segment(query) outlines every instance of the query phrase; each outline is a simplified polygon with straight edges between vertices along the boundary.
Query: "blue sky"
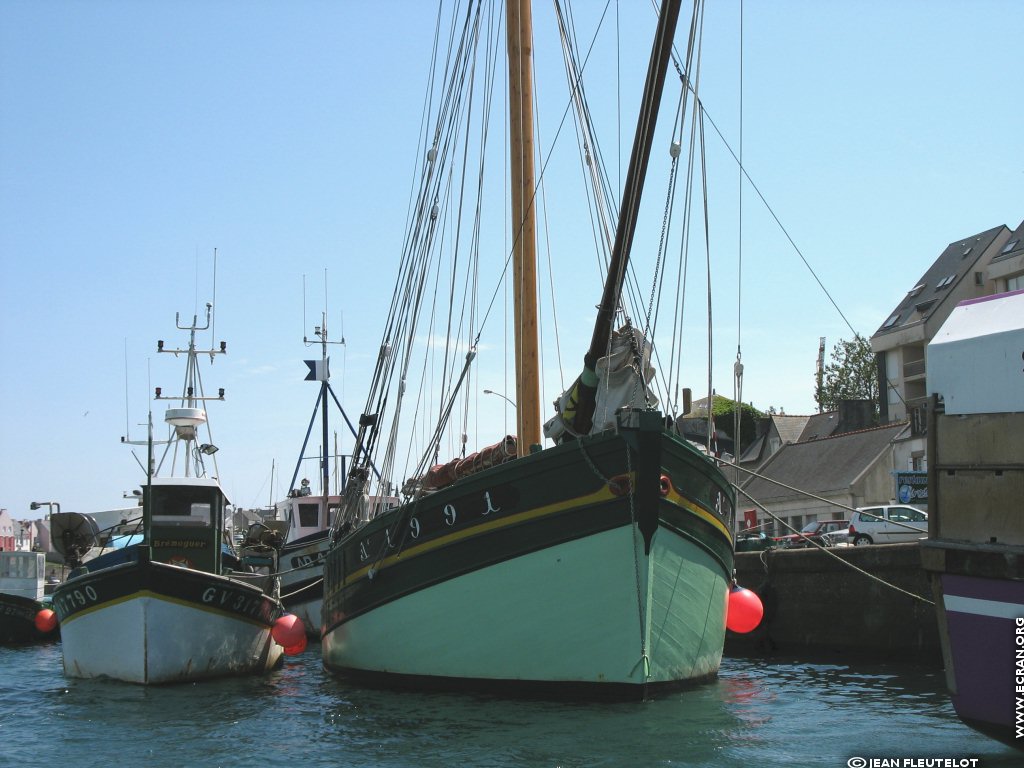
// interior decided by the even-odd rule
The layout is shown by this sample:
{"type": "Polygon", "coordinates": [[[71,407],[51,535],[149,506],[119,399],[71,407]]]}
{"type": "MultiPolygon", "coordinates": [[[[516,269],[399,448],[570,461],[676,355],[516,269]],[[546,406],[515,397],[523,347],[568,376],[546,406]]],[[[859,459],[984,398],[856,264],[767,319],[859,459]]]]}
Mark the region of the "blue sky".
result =
{"type": "MultiPolygon", "coordinates": [[[[202,371],[207,389],[225,388],[228,399],[209,408],[222,481],[236,504],[265,505],[290,479],[316,394],[301,361],[318,355],[304,345],[327,300],[330,337],[347,341],[332,351],[333,385],[352,418],[361,409],[388,302],[405,224],[436,4],[409,0],[374,2],[3,2],[0,11],[0,396],[6,410],[0,450],[0,506],[25,519],[31,501],[59,501],[64,510],[94,511],[119,506],[141,474],[120,436],[141,437],[152,386],[180,389],[181,362],[155,353],[156,339],[185,344],[173,324],[177,312],[187,321],[213,298],[213,250],[217,248],[216,331],[230,352],[202,371]]],[[[1024,217],[1022,61],[1012,41],[1024,22],[1024,4],[1014,1],[811,2],[747,0],[744,7],[743,154],[749,173],[854,329],[870,336],[947,243],[1003,223],[1014,228],[1024,217]]],[[[738,335],[746,369],[743,400],[793,413],[813,412],[813,373],[819,335],[831,346],[852,334],[754,193],[744,192],[742,313],[735,287],[716,293],[716,389],[729,396],[738,335]]],[[[617,5],[623,29],[621,147],[617,149],[614,54],[594,54],[589,89],[607,154],[627,157],[653,20],[649,2],[626,0],[617,5]]],[[[706,22],[703,97],[708,111],[734,147],[739,147],[739,0],[710,3],[706,22]]],[[[587,315],[600,294],[590,250],[558,255],[560,266],[580,265],[579,293],[559,311],[563,363],[574,372],[583,353],[570,340],[589,336],[587,315]]],[[[735,203],[715,216],[723,264],[715,284],[734,286],[738,243],[735,203]]],[[[738,200],[736,171],[715,139],[709,142],[709,195],[738,200]]],[[[485,445],[509,429],[508,415],[496,398],[480,398],[485,445]]],[[[502,354],[482,354],[480,388],[511,391],[502,354]]],[[[536,3],[538,81],[543,80],[550,7],[536,3]]],[[[589,40],[604,2],[576,3],[579,37],[589,40]]],[[[542,84],[547,115],[558,118],[565,96],[542,84]]],[[[558,395],[558,376],[550,374],[542,402],[558,395]]],[[[352,444],[338,423],[342,451],[352,444]]]]}

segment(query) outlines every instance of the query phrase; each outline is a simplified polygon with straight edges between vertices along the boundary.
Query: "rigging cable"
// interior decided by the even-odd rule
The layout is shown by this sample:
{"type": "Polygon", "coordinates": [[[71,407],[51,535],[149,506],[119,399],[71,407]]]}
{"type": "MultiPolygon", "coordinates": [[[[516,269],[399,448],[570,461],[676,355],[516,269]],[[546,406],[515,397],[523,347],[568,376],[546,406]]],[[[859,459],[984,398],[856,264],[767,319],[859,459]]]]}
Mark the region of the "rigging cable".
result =
{"type": "Polygon", "coordinates": [[[707,289],[708,352],[708,452],[713,454],[714,422],[713,418],[714,398],[714,392],[712,384],[713,330],[710,240],[707,187],[707,174],[703,120],[703,109],[699,102],[697,108],[700,113],[701,118],[698,122],[700,133],[700,150],[702,193],[704,212],[704,226],[705,248],[707,275],[706,279],[707,289]]]}
{"type": "Polygon", "coordinates": [[[672,59],[683,84],[680,100],[682,104],[680,112],[680,135],[682,135],[687,111],[688,94],[692,91],[695,95],[694,105],[690,110],[690,137],[688,147],[687,172],[685,184],[684,205],[680,244],[680,256],[676,279],[675,310],[673,314],[673,327],[669,374],[669,392],[677,392],[682,382],[683,340],[682,328],[685,314],[687,283],[689,272],[689,249],[692,226],[694,176],[696,168],[698,101],[695,96],[699,91],[701,64],[701,47],[698,39],[702,31],[703,3],[695,3],[693,8],[685,69],[680,68],[677,58],[672,59]],[[696,72],[696,82],[690,86],[689,72],[696,72]],[[675,387],[670,383],[675,379],[675,387]]]}
{"type": "MultiPolygon", "coordinates": [[[[543,179],[548,165],[552,158],[554,148],[557,144],[572,106],[571,98],[564,110],[552,144],[544,160],[537,176],[539,188],[543,179]]],[[[485,325],[501,288],[500,279],[492,295],[480,324],[481,327],[485,325]]],[[[502,274],[502,278],[507,272],[514,252],[515,241],[521,234],[517,231],[511,248],[506,256],[502,274]]],[[[536,189],[529,200],[524,200],[524,208],[534,204],[536,196],[536,189]]],[[[596,34],[582,66],[585,67],[596,41],[596,34]]],[[[475,339],[479,342],[479,333],[475,339]]],[[[582,78],[582,67],[579,74],[582,78]]],[[[604,11],[607,12],[607,3],[604,11]]]]}
{"type": "MultiPolygon", "coordinates": [[[[400,415],[409,362],[409,347],[415,338],[416,316],[421,305],[428,267],[427,257],[436,237],[439,199],[443,181],[438,169],[444,167],[453,140],[452,131],[457,121],[448,119],[460,109],[459,84],[463,84],[470,40],[474,40],[480,14],[480,5],[467,4],[459,45],[455,46],[455,35],[460,25],[453,23],[448,40],[448,54],[443,66],[443,81],[448,84],[438,100],[436,125],[430,147],[423,155],[423,172],[419,178],[418,190],[411,202],[398,274],[370,389],[361,420],[355,454],[374,455],[385,426],[380,422],[393,392],[395,403],[395,418],[390,430],[393,438],[400,415]]],[[[441,47],[440,23],[442,10],[439,6],[431,68],[432,75],[425,99],[423,124],[425,137],[435,91],[434,84],[442,68],[437,52],[441,47]]],[[[382,476],[379,483],[386,493],[390,492],[394,461],[394,447],[387,447],[380,468],[382,476]]],[[[362,483],[366,480],[365,468],[354,463],[351,474],[362,483]]],[[[354,486],[351,496],[359,495],[354,486]]],[[[427,148],[425,140],[420,148],[427,148]]]]}
{"type": "MultiPolygon", "coordinates": [[[[746,180],[804,265],[844,323],[856,337],[861,336],[855,330],[796,243],[744,165],[741,159],[726,138],[710,114],[704,109],[702,104],[701,109],[708,123],[712,127],[726,149],[737,163],[742,179],[746,180]]],[[[687,77],[686,72],[679,63],[678,53],[673,52],[673,62],[683,87],[692,91],[696,100],[700,101],[696,85],[687,77]]],[[[886,378],[890,390],[896,393],[900,400],[905,402],[899,390],[886,378]]]]}
{"type": "MultiPolygon", "coordinates": [[[[461,38],[453,59],[451,52],[445,70],[448,84],[438,111],[438,125],[433,152],[417,208],[418,215],[411,228],[410,252],[414,257],[404,273],[405,294],[398,299],[401,306],[398,315],[399,325],[395,328],[402,331],[396,358],[400,364],[386,374],[381,393],[382,399],[397,375],[396,401],[381,471],[390,479],[394,470],[403,402],[421,308],[424,304],[427,277],[431,271],[430,252],[444,235],[448,205],[443,216],[438,204],[442,199],[442,190],[451,190],[452,168],[448,158],[459,135],[460,121],[456,118],[466,107],[462,97],[465,93],[466,73],[478,40],[480,9],[478,4],[475,14],[467,14],[461,38]],[[448,167],[447,175],[439,171],[448,167]]],[[[416,400],[411,431],[414,436],[422,395],[422,389],[416,400]]],[[[447,202],[451,198],[446,193],[443,198],[447,202]]],[[[412,443],[407,443],[410,451],[415,447],[412,443]]]]}
{"type": "Polygon", "coordinates": [[[846,325],[853,333],[857,333],[827,289],[823,284],[817,274],[795,242],[792,237],[766,199],[743,165],[735,152],[711,117],[704,111],[706,119],[721,139],[728,152],[739,165],[742,176],[751,186],[790,244],[846,325]]]}
{"type": "Polygon", "coordinates": [[[739,39],[739,165],[740,171],[738,181],[738,244],[737,291],[737,341],[736,360],[734,364],[733,421],[733,455],[738,463],[742,450],[742,438],[741,427],[742,405],[743,366],[741,348],[742,317],[743,231],[743,178],[742,174],[743,160],[743,122],[744,90],[743,86],[744,70],[743,50],[744,46],[743,24],[744,16],[744,1],[740,0],[739,39]]]}
{"type": "MultiPolygon", "coordinates": [[[[934,605],[933,601],[888,582],[841,557],[827,548],[808,538],[808,542],[851,569],[887,587],[928,605],[934,605]]],[[[723,464],[745,472],[811,498],[828,503],[846,510],[857,511],[852,508],[814,495],[771,479],[767,477],[741,467],[737,463],[719,462],[723,464]]],[[[785,520],[772,512],[759,501],[737,487],[737,490],[775,521],[781,524],[792,532],[799,534],[800,532],[785,520]]]]}

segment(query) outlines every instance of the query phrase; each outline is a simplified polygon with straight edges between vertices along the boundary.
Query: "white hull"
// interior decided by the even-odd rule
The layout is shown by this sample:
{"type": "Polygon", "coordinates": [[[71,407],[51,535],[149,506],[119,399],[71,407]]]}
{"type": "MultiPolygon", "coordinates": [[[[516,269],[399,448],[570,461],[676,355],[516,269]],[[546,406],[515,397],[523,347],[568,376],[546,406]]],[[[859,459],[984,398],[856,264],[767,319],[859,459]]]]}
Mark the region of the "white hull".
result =
{"type": "Polygon", "coordinates": [[[65,675],[75,678],[106,677],[133,683],[152,684],[189,681],[224,676],[264,672],[276,666],[282,658],[283,648],[271,639],[269,627],[168,599],[140,594],[78,616],[61,627],[65,675]]]}
{"type": "Polygon", "coordinates": [[[306,629],[307,635],[319,639],[321,634],[321,629],[322,597],[294,604],[288,608],[289,612],[293,613],[301,619],[306,629]]]}
{"type": "Polygon", "coordinates": [[[650,556],[644,555],[642,537],[630,525],[520,556],[426,587],[342,623],[323,637],[322,654],[327,668],[350,673],[540,683],[646,685],[705,679],[718,671],[725,632],[726,581],[720,564],[694,543],[663,528],[654,535],[650,556]]]}
{"type": "Polygon", "coordinates": [[[287,544],[281,553],[281,572],[280,579],[281,599],[287,610],[300,618],[304,624],[308,636],[316,638],[321,637],[323,590],[323,560],[330,545],[330,536],[325,532],[322,536],[296,549],[291,549],[287,544]]]}

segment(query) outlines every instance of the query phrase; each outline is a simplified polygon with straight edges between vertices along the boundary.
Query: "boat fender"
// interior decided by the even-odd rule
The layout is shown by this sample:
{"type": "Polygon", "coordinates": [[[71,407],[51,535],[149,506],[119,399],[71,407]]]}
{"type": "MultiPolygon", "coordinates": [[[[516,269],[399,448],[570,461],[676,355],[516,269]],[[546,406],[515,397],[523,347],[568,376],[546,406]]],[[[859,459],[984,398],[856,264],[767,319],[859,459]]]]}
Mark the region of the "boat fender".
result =
{"type": "Polygon", "coordinates": [[[752,591],[734,584],[728,595],[726,627],[731,631],[743,634],[751,632],[760,625],[764,612],[760,598],[752,591]]]}
{"type": "Polygon", "coordinates": [[[43,634],[47,634],[53,631],[57,625],[57,617],[54,611],[50,609],[44,608],[37,612],[34,618],[34,623],[37,630],[43,634]]]}
{"type": "Polygon", "coordinates": [[[271,630],[271,634],[275,642],[282,646],[286,649],[296,647],[306,636],[305,628],[301,620],[295,614],[284,614],[275,620],[271,630]]]}
{"type": "Polygon", "coordinates": [[[307,643],[307,638],[305,633],[303,633],[299,641],[295,644],[284,648],[284,655],[293,656],[301,654],[306,649],[307,643]]]}

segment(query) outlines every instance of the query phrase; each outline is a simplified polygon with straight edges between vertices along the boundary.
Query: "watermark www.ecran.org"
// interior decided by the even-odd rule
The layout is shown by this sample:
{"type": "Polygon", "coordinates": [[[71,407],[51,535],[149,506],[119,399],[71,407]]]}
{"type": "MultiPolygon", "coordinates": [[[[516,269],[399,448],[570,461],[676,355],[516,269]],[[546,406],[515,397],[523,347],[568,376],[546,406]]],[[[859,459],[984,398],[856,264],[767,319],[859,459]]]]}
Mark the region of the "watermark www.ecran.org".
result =
{"type": "Polygon", "coordinates": [[[912,757],[893,758],[875,757],[868,758],[860,757],[852,757],[847,760],[847,768],[980,768],[979,758],[934,758],[912,757]]]}
{"type": "Polygon", "coordinates": [[[1024,739],[1024,617],[1017,617],[1015,621],[1015,636],[1014,640],[1015,654],[1014,671],[1015,739],[1024,739]]]}
{"type": "MultiPolygon", "coordinates": [[[[847,760],[847,768],[981,768],[979,758],[931,757],[866,757],[854,756],[847,760]]],[[[1024,617],[1017,617],[1014,623],[1014,709],[1015,739],[1024,739],[1024,617]]]]}

